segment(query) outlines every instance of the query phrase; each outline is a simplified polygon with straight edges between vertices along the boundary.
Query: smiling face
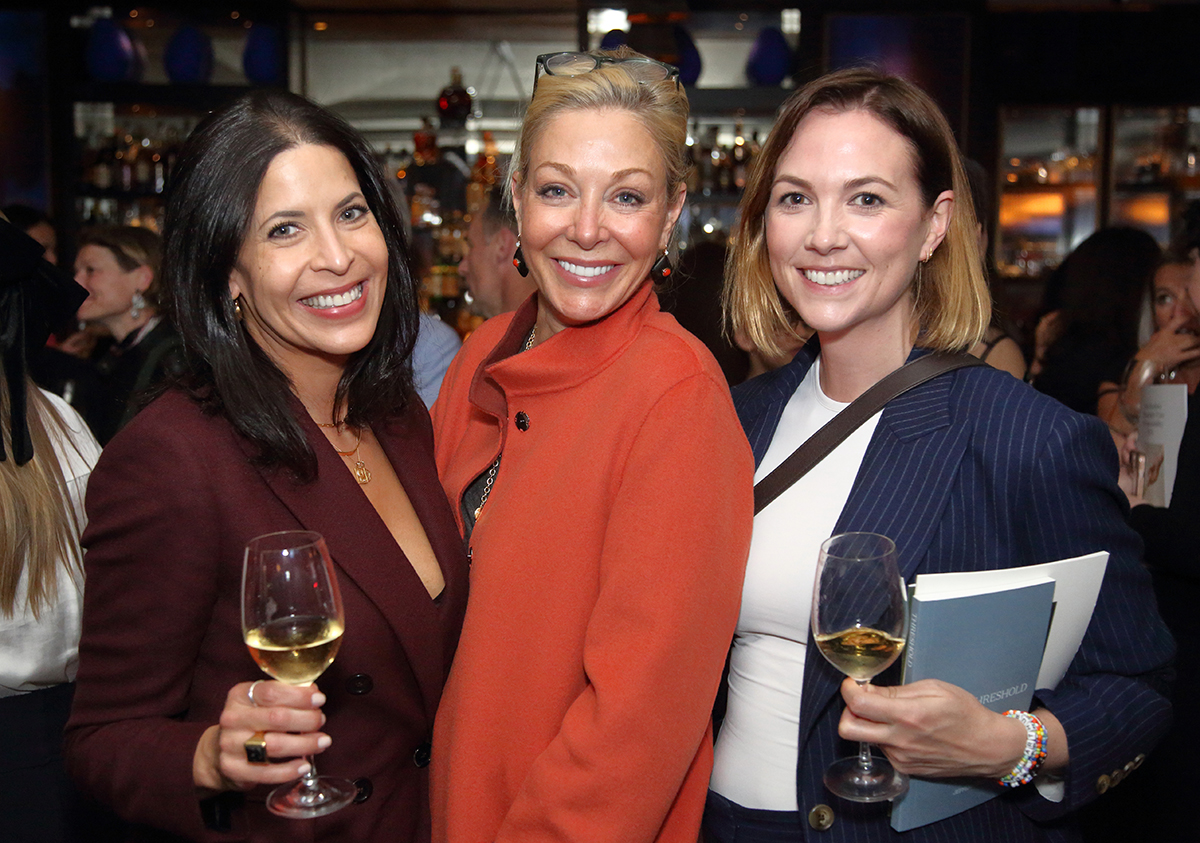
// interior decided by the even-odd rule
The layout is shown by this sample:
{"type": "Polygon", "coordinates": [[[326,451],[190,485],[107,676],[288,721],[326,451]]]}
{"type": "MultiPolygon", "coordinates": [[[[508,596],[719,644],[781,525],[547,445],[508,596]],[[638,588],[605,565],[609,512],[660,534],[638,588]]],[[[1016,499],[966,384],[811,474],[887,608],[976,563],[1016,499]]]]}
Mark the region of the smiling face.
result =
{"type": "Polygon", "coordinates": [[[576,326],[602,318],[620,307],[649,276],[650,268],[669,243],[671,231],[686,195],[683,186],[668,196],[666,168],[649,133],[634,115],[625,111],[569,110],[548,122],[532,146],[523,185],[513,181],[514,204],[520,225],[522,251],[539,291],[538,335],[541,339],[567,326],[576,326]]]}
{"type": "Polygon", "coordinates": [[[946,190],[927,208],[916,177],[913,147],[905,138],[868,112],[816,110],[802,118],[789,145],[778,162],[766,212],[766,246],[776,287],[810,327],[822,334],[822,342],[852,335],[859,341],[902,347],[911,345],[914,326],[911,283],[919,260],[928,257],[946,235],[954,196],[946,190]]]}
{"type": "Polygon", "coordinates": [[[254,341],[294,380],[309,364],[328,363],[343,367],[350,355],[364,348],[372,338],[382,305],[388,269],[386,240],[368,207],[353,169],[345,156],[332,147],[308,144],[282,151],[271,163],[258,190],[256,206],[229,283],[231,297],[240,297],[244,324],[254,341]]]}
{"type": "Polygon", "coordinates": [[[82,321],[100,323],[112,330],[127,317],[132,305],[132,299],[135,292],[144,292],[150,285],[152,276],[148,267],[140,266],[130,271],[123,270],[113,252],[108,248],[95,244],[87,244],[80,249],[76,258],[74,279],[90,294],[77,311],[77,318],[82,321]]]}

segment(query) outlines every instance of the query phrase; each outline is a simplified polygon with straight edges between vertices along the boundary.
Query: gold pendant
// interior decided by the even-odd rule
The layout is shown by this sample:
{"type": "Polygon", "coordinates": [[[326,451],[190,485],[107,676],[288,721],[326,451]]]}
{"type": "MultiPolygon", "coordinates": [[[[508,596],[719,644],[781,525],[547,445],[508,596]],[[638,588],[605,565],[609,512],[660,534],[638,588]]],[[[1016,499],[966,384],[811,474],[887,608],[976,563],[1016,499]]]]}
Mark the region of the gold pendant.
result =
{"type": "Polygon", "coordinates": [[[372,478],[371,472],[366,467],[363,461],[360,459],[355,461],[354,474],[358,483],[364,485],[368,483],[372,478]]]}
{"type": "Polygon", "coordinates": [[[482,508],[482,504],[474,510],[474,519],[478,522],[482,508]]]}

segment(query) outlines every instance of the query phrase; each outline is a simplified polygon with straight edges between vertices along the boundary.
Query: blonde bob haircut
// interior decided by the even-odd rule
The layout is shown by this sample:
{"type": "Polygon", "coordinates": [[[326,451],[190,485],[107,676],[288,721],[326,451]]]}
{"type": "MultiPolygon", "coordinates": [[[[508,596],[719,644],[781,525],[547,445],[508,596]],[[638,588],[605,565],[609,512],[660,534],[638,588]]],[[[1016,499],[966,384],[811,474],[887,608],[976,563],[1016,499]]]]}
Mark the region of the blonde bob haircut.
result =
{"type": "MultiPolygon", "coordinates": [[[[646,128],[663,163],[667,176],[667,196],[669,201],[687,177],[691,167],[687,144],[688,101],[682,85],[677,80],[641,81],[624,65],[619,63],[603,63],[595,69],[575,76],[556,76],[544,74],[539,77],[530,103],[527,108],[513,154],[512,179],[505,182],[506,199],[510,202],[513,188],[523,189],[529,168],[531,150],[549,123],[563,113],[583,110],[628,112],[646,128]]],[[[612,51],[592,51],[592,55],[615,59],[646,58],[626,46],[612,51]]]]}
{"type": "Polygon", "coordinates": [[[815,110],[868,112],[906,139],[912,151],[915,174],[927,209],[931,209],[941,192],[952,189],[955,199],[946,237],[930,259],[914,268],[914,308],[920,331],[916,345],[937,350],[966,350],[981,338],[990,320],[991,304],[978,246],[977,231],[967,176],[952,132],[941,110],[925,92],[906,80],[868,68],[852,68],[830,73],[805,86],[786,101],[751,169],[739,208],[740,214],[727,263],[723,303],[730,330],[748,338],[756,347],[776,356],[783,353],[778,338],[800,335],[793,309],[777,290],[770,268],[765,235],[765,217],[777,165],[804,117],[815,110]]]}

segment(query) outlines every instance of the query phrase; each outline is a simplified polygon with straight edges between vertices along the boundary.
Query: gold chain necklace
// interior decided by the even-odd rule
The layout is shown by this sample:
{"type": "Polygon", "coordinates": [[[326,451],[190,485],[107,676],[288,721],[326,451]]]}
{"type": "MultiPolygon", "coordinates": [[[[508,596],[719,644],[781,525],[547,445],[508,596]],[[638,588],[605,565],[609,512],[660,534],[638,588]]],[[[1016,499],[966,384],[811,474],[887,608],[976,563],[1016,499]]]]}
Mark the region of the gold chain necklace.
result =
{"type": "MultiPolygon", "coordinates": [[[[361,443],[362,433],[361,429],[356,429],[356,442],[354,448],[348,451],[343,451],[334,446],[335,452],[342,457],[350,457],[354,459],[353,473],[357,482],[361,485],[367,484],[372,478],[372,474],[358,454],[361,443]]],[[[345,420],[333,423],[316,423],[320,427],[340,430],[345,420]]]]}

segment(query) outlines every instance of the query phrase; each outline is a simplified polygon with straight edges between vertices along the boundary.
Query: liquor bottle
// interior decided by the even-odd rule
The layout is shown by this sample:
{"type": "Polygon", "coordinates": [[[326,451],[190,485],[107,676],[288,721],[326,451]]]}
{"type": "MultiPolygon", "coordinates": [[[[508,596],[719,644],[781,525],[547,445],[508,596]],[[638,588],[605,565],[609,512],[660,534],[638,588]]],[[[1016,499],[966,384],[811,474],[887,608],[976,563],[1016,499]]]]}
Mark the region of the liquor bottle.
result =
{"type": "Polygon", "coordinates": [[[414,149],[413,158],[414,166],[419,167],[436,163],[440,156],[437,144],[437,136],[430,117],[422,117],[420,127],[413,134],[414,149]]]}
{"type": "Polygon", "coordinates": [[[696,194],[700,187],[700,181],[701,163],[699,159],[700,145],[698,120],[692,124],[692,128],[687,137],[688,154],[691,165],[686,184],[686,188],[689,194],[696,194]]]}
{"type": "Polygon", "coordinates": [[[471,179],[466,189],[466,210],[468,214],[474,214],[484,205],[490,192],[496,188],[500,175],[498,160],[499,154],[492,131],[483,131],[483,146],[471,170],[471,179]]]}
{"type": "Polygon", "coordinates": [[[451,83],[440,92],[437,101],[437,107],[441,128],[461,128],[465,126],[466,120],[472,110],[472,99],[470,94],[462,84],[462,75],[459,67],[452,67],[451,72],[451,83]]]}
{"type": "Polygon", "coordinates": [[[715,126],[709,126],[703,142],[699,144],[699,180],[700,192],[705,196],[709,196],[717,192],[717,163],[720,157],[717,135],[719,129],[715,126]]]}
{"type": "Polygon", "coordinates": [[[748,172],[750,160],[750,150],[745,138],[743,122],[739,121],[735,125],[735,136],[731,153],[732,179],[732,186],[734,190],[739,192],[744,189],[748,172]]]}

